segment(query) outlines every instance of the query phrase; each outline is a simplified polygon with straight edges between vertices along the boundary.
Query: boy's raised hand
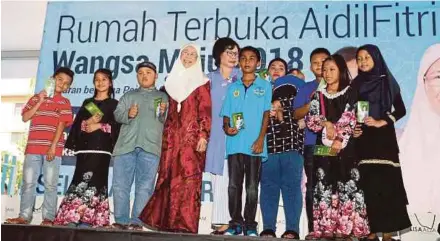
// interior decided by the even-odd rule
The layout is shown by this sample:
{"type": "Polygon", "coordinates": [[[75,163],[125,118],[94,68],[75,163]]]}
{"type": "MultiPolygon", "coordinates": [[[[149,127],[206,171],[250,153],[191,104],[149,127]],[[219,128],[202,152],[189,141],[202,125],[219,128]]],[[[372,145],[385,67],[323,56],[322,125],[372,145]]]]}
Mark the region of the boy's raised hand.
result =
{"type": "Polygon", "coordinates": [[[129,114],[129,118],[135,118],[137,116],[138,112],[138,106],[137,104],[134,104],[130,107],[129,111],[128,116],[129,114]]]}
{"type": "Polygon", "coordinates": [[[40,91],[38,95],[39,99],[39,102],[42,103],[47,96],[47,92],[45,90],[41,90],[43,91],[40,91]]]}
{"type": "Polygon", "coordinates": [[[160,103],[159,110],[160,110],[160,114],[163,115],[165,112],[167,108],[167,103],[160,103]]]}

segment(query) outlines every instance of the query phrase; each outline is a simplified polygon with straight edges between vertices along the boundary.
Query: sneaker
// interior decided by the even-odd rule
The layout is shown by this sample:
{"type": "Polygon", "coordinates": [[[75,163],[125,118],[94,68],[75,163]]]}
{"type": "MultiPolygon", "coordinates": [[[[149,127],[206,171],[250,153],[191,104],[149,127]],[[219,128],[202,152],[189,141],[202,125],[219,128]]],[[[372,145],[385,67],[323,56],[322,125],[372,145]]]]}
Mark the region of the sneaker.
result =
{"type": "Polygon", "coordinates": [[[248,230],[247,229],[246,234],[245,236],[256,237],[258,237],[258,234],[256,230],[254,230],[250,229],[252,230],[248,230]]]}
{"type": "Polygon", "coordinates": [[[242,229],[241,226],[235,225],[233,226],[229,226],[229,228],[225,231],[224,235],[230,236],[234,236],[239,235],[242,233],[242,229]]]}

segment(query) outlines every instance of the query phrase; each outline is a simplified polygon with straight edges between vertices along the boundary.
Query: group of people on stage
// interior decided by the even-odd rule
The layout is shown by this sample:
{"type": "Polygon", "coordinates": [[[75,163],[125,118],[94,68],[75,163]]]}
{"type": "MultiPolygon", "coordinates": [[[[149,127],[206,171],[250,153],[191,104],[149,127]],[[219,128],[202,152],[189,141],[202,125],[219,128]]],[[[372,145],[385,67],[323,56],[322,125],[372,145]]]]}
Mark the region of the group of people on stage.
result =
{"type": "Polygon", "coordinates": [[[269,79],[263,79],[257,72],[261,58],[259,51],[251,46],[241,48],[238,43],[229,38],[219,38],[213,47],[213,56],[218,70],[205,75],[202,70],[199,45],[191,44],[184,45],[162,89],[156,89],[157,69],[152,62],[140,62],[136,68],[138,89],[125,93],[118,102],[114,97],[114,83],[109,69],[97,69],[93,79],[95,94],[84,101],[74,121],[69,100],[61,95],[72,84],[74,73],[66,67],[58,68],[53,76],[56,82],[55,95],[49,98],[44,90],[32,97],[23,109],[23,121],[31,120],[24,167],[19,218],[8,219],[7,223],[24,224],[31,223],[37,181],[41,167],[44,178],[43,225],[61,225],[140,230],[145,226],[155,230],[189,233],[197,233],[201,206],[201,185],[203,172],[211,173],[214,196],[212,219],[214,234],[275,237],[280,192],[283,198],[286,226],[282,238],[299,239],[299,224],[303,203],[301,185],[304,169],[307,177],[306,207],[309,233],[307,239],[356,237],[368,240],[378,240],[376,233],[383,233],[383,241],[390,241],[394,232],[411,227],[406,207],[408,203],[399,162],[399,152],[394,125],[406,112],[398,84],[388,68],[378,47],[369,44],[359,47],[351,59],[341,54],[331,54],[326,48],[317,48],[310,54],[310,69],[314,76],[314,81],[305,82],[303,73],[297,69],[289,70],[286,61],[277,57],[268,64],[269,79]],[[61,204],[57,210],[57,184],[63,146],[75,151],[77,159],[74,177],[61,204]],[[114,224],[110,225],[110,215],[107,188],[109,165],[114,157],[113,178],[114,224]],[[263,231],[258,235],[256,217],[258,198],[263,218],[263,231]],[[368,104],[367,114],[359,119],[359,103],[368,104]],[[130,191],[134,180],[134,203],[130,214],[130,191]],[[62,135],[63,129],[71,125],[70,133],[65,143],[62,135]],[[100,111],[91,111],[90,105],[97,107],[100,111]]]}

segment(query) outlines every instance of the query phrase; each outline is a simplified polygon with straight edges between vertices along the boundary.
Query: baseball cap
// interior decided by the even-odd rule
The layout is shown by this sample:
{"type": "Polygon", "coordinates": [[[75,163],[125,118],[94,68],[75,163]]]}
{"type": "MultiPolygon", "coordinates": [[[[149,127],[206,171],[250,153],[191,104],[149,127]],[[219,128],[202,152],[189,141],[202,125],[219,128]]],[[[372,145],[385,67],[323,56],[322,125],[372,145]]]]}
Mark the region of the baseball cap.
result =
{"type": "Polygon", "coordinates": [[[143,61],[145,62],[142,62],[138,64],[137,64],[136,68],[136,72],[141,68],[146,67],[151,69],[155,72],[157,73],[157,69],[155,65],[151,62],[147,61],[143,61]]]}

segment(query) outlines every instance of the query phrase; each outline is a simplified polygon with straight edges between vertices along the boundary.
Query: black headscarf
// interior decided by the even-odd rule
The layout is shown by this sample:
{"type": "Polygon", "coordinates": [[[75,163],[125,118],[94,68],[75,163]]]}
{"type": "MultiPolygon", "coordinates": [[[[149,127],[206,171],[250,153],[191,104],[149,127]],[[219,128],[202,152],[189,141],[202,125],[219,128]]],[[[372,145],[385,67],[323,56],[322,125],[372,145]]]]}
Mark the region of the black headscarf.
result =
{"type": "Polygon", "coordinates": [[[369,115],[376,119],[381,119],[386,116],[387,113],[391,112],[392,106],[395,98],[400,92],[400,88],[394,77],[389,70],[378,47],[374,45],[369,44],[359,47],[357,53],[358,56],[359,51],[364,50],[370,54],[374,62],[374,68],[368,72],[364,72],[359,69],[359,74],[353,82],[353,85],[359,89],[359,96],[361,100],[368,101],[370,106],[369,111],[369,115]]]}

